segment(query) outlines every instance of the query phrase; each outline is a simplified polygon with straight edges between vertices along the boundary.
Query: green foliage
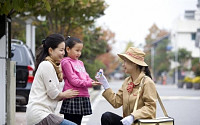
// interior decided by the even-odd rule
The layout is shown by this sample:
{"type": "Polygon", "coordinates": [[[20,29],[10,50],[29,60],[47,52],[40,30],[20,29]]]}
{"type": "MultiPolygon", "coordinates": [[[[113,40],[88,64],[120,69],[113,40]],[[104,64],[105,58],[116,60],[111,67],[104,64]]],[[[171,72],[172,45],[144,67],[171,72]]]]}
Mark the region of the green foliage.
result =
{"type": "Polygon", "coordinates": [[[34,5],[26,7],[22,12],[31,12],[28,15],[24,13],[18,13],[18,16],[14,19],[26,21],[25,20],[30,17],[34,17],[35,21],[33,23],[36,27],[36,47],[37,47],[41,44],[41,40],[45,38],[48,35],[52,33],[60,33],[64,35],[64,36],[68,36],[69,35],[74,36],[74,34],[81,34],[80,37],[82,34],[82,29],[91,25],[94,24],[95,19],[99,18],[100,16],[104,15],[104,10],[106,9],[107,5],[106,5],[104,0],[52,0],[49,3],[47,2],[51,0],[42,0],[42,3],[41,1],[34,5]],[[38,20],[38,16],[42,16],[46,17],[46,21],[40,21],[38,20]],[[48,6],[52,7],[51,8],[50,13],[48,10],[48,6]],[[39,45],[37,44],[40,43],[39,45]]]}
{"type": "MultiPolygon", "coordinates": [[[[84,29],[89,26],[93,24],[95,19],[99,18],[100,16],[104,15],[104,10],[106,9],[107,5],[106,5],[104,0],[50,0],[41,0],[43,1],[35,0],[31,0],[26,3],[30,5],[22,8],[24,9],[19,12],[21,13],[15,13],[19,15],[15,17],[14,18],[14,14],[12,18],[16,20],[20,20],[25,22],[26,19],[30,17],[34,17],[35,21],[33,23],[36,27],[36,48],[41,45],[41,40],[45,38],[48,35],[52,33],[60,33],[66,36],[70,35],[74,36],[79,33],[82,39],[82,29],[84,29]],[[39,21],[38,18],[39,15],[44,16],[46,17],[46,21],[39,21]],[[28,15],[23,12],[31,12],[28,15]],[[48,11],[50,6],[51,7],[50,12],[48,11]]],[[[20,38],[24,37],[23,39],[25,39],[24,34],[20,34],[16,33],[18,32],[23,30],[15,30],[15,28],[12,28],[13,32],[16,32],[12,36],[12,38],[20,38]]],[[[21,29],[24,28],[24,29],[23,33],[25,30],[24,25],[19,24],[21,25],[21,29]]],[[[15,0],[15,2],[19,1],[20,0],[15,0]]],[[[4,3],[8,3],[7,1],[4,3]]]]}
{"type": "Polygon", "coordinates": [[[101,62],[97,60],[94,60],[94,62],[90,63],[86,61],[84,61],[85,69],[86,67],[87,72],[94,81],[95,79],[96,72],[100,69],[104,69],[105,67],[105,65],[101,62]]]}
{"type": "Polygon", "coordinates": [[[200,76],[200,67],[199,58],[193,58],[192,61],[192,70],[196,76],[200,76]]]}
{"type": "Polygon", "coordinates": [[[102,31],[101,28],[90,27],[90,28],[85,29],[83,34],[84,34],[83,40],[84,44],[84,49],[83,47],[81,59],[88,60],[88,62],[90,62],[94,61],[97,56],[101,54],[106,53],[108,45],[106,40],[105,42],[105,40],[100,38],[103,34],[100,32],[102,31]],[[88,58],[85,58],[86,57],[88,58]]]}
{"type": "MultiPolygon", "coordinates": [[[[178,61],[181,65],[179,66],[183,66],[184,64],[187,60],[192,58],[191,53],[191,52],[186,50],[185,48],[182,48],[178,50],[178,61]]],[[[168,55],[169,59],[170,59],[174,60],[175,58],[175,54],[177,53],[173,52],[169,52],[168,55]]]]}
{"type": "Polygon", "coordinates": [[[174,60],[175,58],[175,52],[171,51],[169,51],[167,55],[169,59],[174,60]]]}
{"type": "Polygon", "coordinates": [[[46,22],[44,22],[39,26],[41,27],[36,28],[36,48],[37,48],[42,44],[42,40],[46,38],[47,35],[48,37],[48,27],[46,26],[46,22]]]}
{"type": "Polygon", "coordinates": [[[193,58],[192,61],[192,65],[198,64],[199,62],[199,58],[193,58]]]}
{"type": "Polygon", "coordinates": [[[157,45],[155,52],[154,63],[155,69],[154,69],[156,74],[159,75],[161,75],[162,72],[170,70],[169,69],[170,64],[167,58],[168,57],[167,55],[166,46],[167,46],[169,42],[167,39],[163,39],[165,40],[161,40],[163,41],[157,45]]]}
{"type": "Polygon", "coordinates": [[[51,8],[50,3],[49,4],[48,0],[42,0],[45,6],[46,6],[46,10],[50,12],[51,8]]]}
{"type": "Polygon", "coordinates": [[[26,12],[24,11],[28,8],[30,8],[39,3],[43,4],[46,10],[49,11],[51,10],[51,8],[49,4],[49,1],[51,0],[41,0],[43,1],[39,0],[1,0],[0,5],[0,15],[6,14],[4,15],[11,16],[13,13],[18,12],[26,12]]]}
{"type": "MultiPolygon", "coordinates": [[[[191,52],[186,50],[185,48],[180,48],[182,49],[178,49],[178,62],[183,63],[187,60],[190,59],[191,59],[192,55],[191,57],[191,52]]],[[[169,58],[173,60],[174,60],[175,56],[175,52],[169,52],[168,55],[169,58]]]]}
{"type": "Polygon", "coordinates": [[[186,63],[186,60],[191,59],[191,52],[186,50],[185,48],[182,48],[178,50],[178,60],[182,65],[185,61],[186,63]]]}
{"type": "Polygon", "coordinates": [[[145,58],[145,62],[151,67],[151,54],[150,54],[146,52],[145,58]]]}
{"type": "MultiPolygon", "coordinates": [[[[25,15],[22,13],[19,15],[22,17],[27,17],[34,16],[36,20],[38,16],[45,16],[46,18],[47,25],[49,32],[48,34],[56,32],[59,33],[63,34],[66,36],[73,32],[77,32],[77,29],[84,28],[82,27],[88,26],[94,23],[95,19],[99,18],[100,16],[104,15],[104,10],[106,9],[107,5],[106,5],[104,0],[54,0],[48,3],[45,7],[48,9],[44,9],[44,4],[40,2],[38,3],[34,6],[27,8],[26,11],[31,12],[29,15],[25,15]],[[50,13],[48,10],[49,5],[51,8],[50,13]]],[[[37,26],[41,25],[41,23],[38,23],[37,26]]],[[[46,1],[48,0],[43,0],[46,1]]]]}
{"type": "MultiPolygon", "coordinates": [[[[104,15],[104,11],[107,6],[104,0],[30,0],[26,1],[22,0],[4,0],[0,2],[0,15],[4,14],[8,16],[11,16],[24,21],[28,18],[34,17],[35,21],[33,23],[36,27],[36,48],[41,44],[41,40],[45,38],[48,34],[55,33],[60,33],[66,36],[75,34],[79,33],[83,36],[84,46],[81,59],[85,64],[86,69],[93,79],[99,68],[105,68],[104,64],[96,60],[96,56],[97,56],[108,51],[108,46],[107,41],[99,38],[104,34],[101,32],[101,28],[96,28],[92,27],[88,28],[89,26],[93,25],[95,20],[101,16],[104,15]],[[45,16],[47,20],[42,22],[38,20],[38,16],[45,16]],[[84,32],[81,31],[84,29],[84,32]],[[27,13],[24,12],[29,12],[27,13]]],[[[16,32],[16,34],[11,37],[13,38],[17,38],[21,39],[25,38],[24,33],[20,35],[16,32]]]]}
{"type": "Polygon", "coordinates": [[[184,82],[183,79],[179,79],[178,82],[180,83],[184,82]]]}
{"type": "Polygon", "coordinates": [[[11,31],[11,38],[13,39],[17,39],[22,40],[25,44],[26,40],[26,37],[25,26],[21,26],[21,25],[15,22],[12,22],[11,25],[12,30],[11,31]]]}
{"type": "Polygon", "coordinates": [[[99,62],[100,61],[95,60],[97,56],[106,52],[108,46],[106,41],[100,38],[102,34],[101,32],[101,28],[90,27],[84,31],[84,36],[83,41],[84,47],[82,51],[82,56],[81,54],[80,60],[81,60],[85,63],[86,69],[89,74],[93,79],[95,75],[95,74],[100,68],[104,68],[105,66],[104,64],[99,62]]]}

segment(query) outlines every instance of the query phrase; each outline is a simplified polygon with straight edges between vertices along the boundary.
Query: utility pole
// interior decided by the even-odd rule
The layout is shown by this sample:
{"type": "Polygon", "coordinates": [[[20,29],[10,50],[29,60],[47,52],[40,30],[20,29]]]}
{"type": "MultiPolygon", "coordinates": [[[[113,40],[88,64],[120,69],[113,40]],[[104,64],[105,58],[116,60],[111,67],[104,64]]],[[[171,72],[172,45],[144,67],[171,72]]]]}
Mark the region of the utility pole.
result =
{"type": "Polygon", "coordinates": [[[176,33],[174,37],[175,37],[175,84],[178,84],[178,69],[179,65],[178,58],[178,47],[177,42],[178,42],[176,38],[176,33]]]}
{"type": "Polygon", "coordinates": [[[155,80],[154,76],[155,78],[155,74],[154,71],[155,73],[154,66],[154,61],[155,53],[155,49],[154,45],[152,45],[151,50],[151,65],[153,76],[154,81],[155,80]]]}
{"type": "Polygon", "coordinates": [[[195,42],[195,46],[199,48],[199,64],[200,62],[200,29],[197,29],[195,42]]]}

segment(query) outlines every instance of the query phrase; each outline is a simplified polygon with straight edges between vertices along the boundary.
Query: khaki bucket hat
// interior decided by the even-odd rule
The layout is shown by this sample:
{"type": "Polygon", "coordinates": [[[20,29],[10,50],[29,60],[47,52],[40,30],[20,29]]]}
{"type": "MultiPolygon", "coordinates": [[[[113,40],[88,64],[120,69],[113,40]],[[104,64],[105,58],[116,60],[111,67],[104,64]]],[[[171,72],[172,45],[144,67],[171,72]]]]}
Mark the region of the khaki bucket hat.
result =
{"type": "Polygon", "coordinates": [[[142,66],[148,66],[144,61],[145,53],[139,49],[135,47],[131,47],[123,54],[117,54],[123,61],[125,57],[126,58],[132,62],[142,66]]]}

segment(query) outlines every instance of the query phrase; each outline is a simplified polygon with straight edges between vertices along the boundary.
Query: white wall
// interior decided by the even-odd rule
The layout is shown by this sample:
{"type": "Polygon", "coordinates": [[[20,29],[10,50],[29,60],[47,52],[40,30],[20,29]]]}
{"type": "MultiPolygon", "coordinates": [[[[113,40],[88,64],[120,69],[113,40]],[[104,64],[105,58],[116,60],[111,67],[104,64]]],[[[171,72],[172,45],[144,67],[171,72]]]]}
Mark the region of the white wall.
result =
{"type": "Polygon", "coordinates": [[[179,33],[177,36],[177,44],[178,48],[185,48],[187,50],[192,52],[192,57],[200,57],[199,50],[199,48],[195,46],[195,40],[192,40],[191,37],[191,33],[179,33]]]}
{"type": "Polygon", "coordinates": [[[192,33],[196,33],[198,28],[200,28],[200,21],[198,20],[191,20],[183,19],[179,19],[174,22],[174,26],[172,30],[171,41],[173,42],[171,43],[173,47],[174,52],[176,49],[185,48],[187,50],[192,52],[192,57],[200,57],[200,55],[199,48],[195,46],[195,40],[192,40],[192,36],[191,35],[192,33]]]}
{"type": "Polygon", "coordinates": [[[7,49],[6,44],[6,35],[4,35],[0,40],[0,51],[1,49],[0,54],[0,90],[1,88],[0,93],[0,125],[4,125],[6,122],[6,115],[5,117],[6,109],[6,104],[5,106],[6,102],[6,51],[7,51],[6,47],[7,49]]]}

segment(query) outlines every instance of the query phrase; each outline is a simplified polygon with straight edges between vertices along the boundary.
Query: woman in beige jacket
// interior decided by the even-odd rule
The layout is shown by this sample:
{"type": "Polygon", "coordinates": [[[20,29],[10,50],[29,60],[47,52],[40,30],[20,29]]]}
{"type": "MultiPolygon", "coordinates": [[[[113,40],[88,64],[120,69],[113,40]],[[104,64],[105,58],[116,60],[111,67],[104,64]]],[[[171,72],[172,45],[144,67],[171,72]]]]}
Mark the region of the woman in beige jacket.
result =
{"type": "Polygon", "coordinates": [[[156,114],[156,103],[157,97],[155,85],[153,80],[152,79],[148,66],[144,61],[145,53],[140,50],[139,49],[134,47],[130,47],[124,54],[118,54],[119,57],[124,61],[123,65],[124,71],[125,73],[130,75],[130,76],[126,78],[122,86],[118,91],[117,93],[114,93],[112,89],[110,87],[105,76],[103,75],[103,71],[101,70],[97,73],[96,78],[99,82],[101,82],[105,90],[102,95],[114,108],[118,108],[122,106],[123,106],[123,116],[120,116],[116,114],[110,112],[106,112],[102,115],[101,120],[101,124],[104,125],[129,125],[133,124],[135,120],[142,118],[149,118],[147,119],[155,118],[156,114]],[[138,105],[136,110],[135,111],[133,110],[135,105],[136,97],[137,99],[138,90],[140,86],[142,87],[140,92],[139,95],[138,105]]]}

